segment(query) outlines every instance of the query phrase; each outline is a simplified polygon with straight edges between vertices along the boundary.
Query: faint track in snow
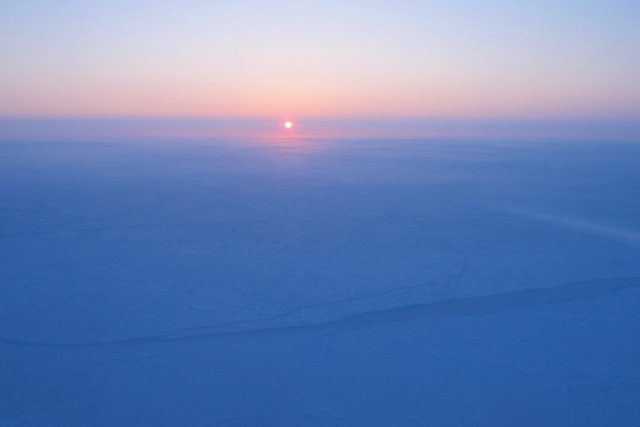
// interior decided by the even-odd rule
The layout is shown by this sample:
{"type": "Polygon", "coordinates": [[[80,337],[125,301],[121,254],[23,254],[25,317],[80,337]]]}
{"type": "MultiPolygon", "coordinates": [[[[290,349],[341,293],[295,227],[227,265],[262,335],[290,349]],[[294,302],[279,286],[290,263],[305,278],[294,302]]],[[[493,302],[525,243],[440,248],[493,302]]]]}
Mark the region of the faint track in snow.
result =
{"type": "Polygon", "coordinates": [[[454,315],[479,315],[518,308],[586,300],[608,295],[629,288],[640,288],[640,277],[576,282],[551,288],[526,290],[483,296],[449,300],[438,302],[409,305],[388,309],[365,312],[347,316],[337,319],[313,324],[271,327],[248,330],[205,333],[186,335],[167,334],[145,337],[138,337],[99,342],[67,343],[43,342],[7,339],[1,339],[0,343],[7,345],[30,347],[75,348],[145,344],[156,344],[213,339],[261,336],[273,334],[302,333],[309,333],[327,331],[371,328],[378,325],[396,322],[403,322],[427,318],[454,315]]]}
{"type": "Polygon", "coordinates": [[[628,244],[634,246],[640,246],[640,233],[636,231],[599,223],[567,215],[544,213],[512,207],[501,207],[499,210],[549,224],[564,228],[572,229],[572,230],[628,244]]]}

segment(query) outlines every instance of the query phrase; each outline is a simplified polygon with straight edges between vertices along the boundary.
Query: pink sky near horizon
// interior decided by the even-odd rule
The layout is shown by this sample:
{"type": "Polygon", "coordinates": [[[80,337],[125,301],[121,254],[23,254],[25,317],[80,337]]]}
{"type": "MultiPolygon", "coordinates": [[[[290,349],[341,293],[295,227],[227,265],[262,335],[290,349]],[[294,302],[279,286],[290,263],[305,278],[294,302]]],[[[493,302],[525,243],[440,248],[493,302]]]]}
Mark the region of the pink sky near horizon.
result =
{"type": "Polygon", "coordinates": [[[0,102],[0,116],[97,117],[209,117],[232,118],[275,117],[348,117],[352,118],[381,117],[399,118],[404,117],[445,118],[457,117],[478,118],[520,118],[609,119],[638,117],[640,111],[635,92],[612,83],[591,87],[584,83],[559,79],[555,81],[533,81],[528,85],[524,78],[498,83],[495,77],[484,76],[485,81],[471,82],[460,79],[456,82],[441,76],[426,75],[412,80],[397,79],[384,82],[349,83],[319,79],[305,81],[294,77],[271,80],[260,80],[258,76],[242,81],[220,85],[204,79],[196,80],[188,70],[182,70],[185,76],[133,78],[108,84],[79,76],[75,83],[65,85],[37,83],[25,86],[20,90],[5,91],[0,102]]]}
{"type": "Polygon", "coordinates": [[[543,0],[533,5],[491,0],[480,6],[469,0],[436,1],[428,4],[409,0],[342,3],[336,0],[298,2],[291,0],[224,2],[185,1],[181,3],[114,0],[108,4],[68,0],[55,4],[42,1],[9,5],[0,18],[0,117],[104,117],[337,118],[460,118],[633,120],[640,116],[640,53],[639,6],[626,0],[614,0],[606,4],[573,0],[543,0]]]}

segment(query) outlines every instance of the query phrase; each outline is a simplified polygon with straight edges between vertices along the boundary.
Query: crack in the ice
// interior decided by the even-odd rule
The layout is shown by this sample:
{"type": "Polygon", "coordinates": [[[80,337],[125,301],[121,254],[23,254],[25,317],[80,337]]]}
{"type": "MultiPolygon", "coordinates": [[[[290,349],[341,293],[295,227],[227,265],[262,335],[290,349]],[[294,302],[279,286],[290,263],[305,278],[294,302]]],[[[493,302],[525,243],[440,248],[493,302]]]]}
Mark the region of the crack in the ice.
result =
{"type": "Polygon", "coordinates": [[[293,333],[305,333],[338,330],[369,328],[393,322],[403,322],[431,317],[454,315],[478,315],[517,308],[569,302],[590,299],[614,293],[624,289],[640,287],[640,277],[635,277],[572,283],[550,288],[524,290],[492,295],[448,300],[437,302],[409,305],[388,309],[364,312],[314,324],[278,326],[249,330],[221,332],[179,336],[175,333],[145,337],[124,338],[119,340],[78,343],[65,343],[43,342],[9,339],[1,339],[0,343],[8,345],[39,347],[75,348],[126,345],[165,343],[223,338],[261,336],[270,334],[293,333]]]}
{"type": "Polygon", "coordinates": [[[439,286],[444,285],[439,282],[433,283],[423,283],[416,285],[395,288],[380,292],[346,298],[340,300],[330,301],[298,307],[282,313],[273,316],[248,320],[239,320],[211,326],[185,328],[167,335],[167,337],[173,337],[183,333],[201,330],[210,330],[226,328],[232,326],[251,325],[289,318],[293,316],[299,320],[303,320],[298,316],[304,312],[323,307],[327,307],[334,306],[346,303],[361,301],[391,294],[399,293],[428,286],[439,286]]]}

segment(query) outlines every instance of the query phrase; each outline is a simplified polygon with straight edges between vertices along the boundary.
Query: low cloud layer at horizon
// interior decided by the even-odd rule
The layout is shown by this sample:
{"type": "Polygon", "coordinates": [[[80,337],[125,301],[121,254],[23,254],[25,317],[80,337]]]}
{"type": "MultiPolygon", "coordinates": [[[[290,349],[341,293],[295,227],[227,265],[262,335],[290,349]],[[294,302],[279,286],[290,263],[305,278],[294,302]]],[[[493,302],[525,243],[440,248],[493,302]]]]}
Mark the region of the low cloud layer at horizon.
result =
{"type": "Polygon", "coordinates": [[[625,0],[604,2],[571,0],[518,3],[496,0],[479,3],[463,0],[427,2],[352,1],[244,1],[234,2],[117,0],[109,3],[70,1],[3,2],[0,23],[0,117],[134,116],[155,117],[384,117],[511,118],[601,120],[632,120],[640,114],[640,26],[640,2],[625,0]]]}

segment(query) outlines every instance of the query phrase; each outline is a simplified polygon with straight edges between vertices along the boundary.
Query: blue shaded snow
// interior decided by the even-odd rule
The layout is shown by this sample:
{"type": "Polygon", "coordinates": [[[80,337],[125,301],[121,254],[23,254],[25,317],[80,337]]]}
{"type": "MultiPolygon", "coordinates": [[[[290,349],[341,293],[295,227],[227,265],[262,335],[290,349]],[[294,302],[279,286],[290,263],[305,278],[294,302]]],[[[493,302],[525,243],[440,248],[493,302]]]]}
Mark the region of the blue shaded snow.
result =
{"type": "Polygon", "coordinates": [[[640,422],[639,307],[640,293],[640,145],[632,143],[527,142],[227,138],[192,140],[0,143],[0,425],[241,425],[418,425],[441,426],[468,425],[635,425],[640,422]]]}

